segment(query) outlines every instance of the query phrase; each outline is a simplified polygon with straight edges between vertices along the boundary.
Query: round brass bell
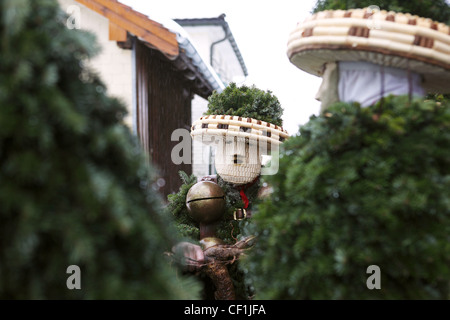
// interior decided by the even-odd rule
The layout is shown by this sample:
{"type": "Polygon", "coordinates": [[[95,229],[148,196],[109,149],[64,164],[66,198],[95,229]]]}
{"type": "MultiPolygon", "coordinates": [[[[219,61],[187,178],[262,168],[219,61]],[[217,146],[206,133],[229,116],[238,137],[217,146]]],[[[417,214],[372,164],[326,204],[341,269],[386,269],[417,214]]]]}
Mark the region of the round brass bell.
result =
{"type": "Polygon", "coordinates": [[[225,194],[221,187],[216,183],[209,181],[200,181],[192,186],[187,193],[186,204],[188,210],[192,218],[198,222],[205,223],[207,224],[219,220],[223,215],[225,211],[225,194]]]}

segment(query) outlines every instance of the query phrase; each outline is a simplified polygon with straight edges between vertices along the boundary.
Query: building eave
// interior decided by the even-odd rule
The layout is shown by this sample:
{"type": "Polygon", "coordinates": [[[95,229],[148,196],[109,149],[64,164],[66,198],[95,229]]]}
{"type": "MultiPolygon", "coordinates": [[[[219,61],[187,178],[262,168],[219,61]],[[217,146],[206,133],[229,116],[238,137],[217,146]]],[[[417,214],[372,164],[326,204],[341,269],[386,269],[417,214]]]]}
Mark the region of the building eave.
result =
{"type": "Polygon", "coordinates": [[[172,62],[176,69],[183,73],[185,77],[193,82],[196,93],[205,98],[215,91],[222,91],[224,87],[223,83],[212,68],[202,59],[187,35],[183,33],[182,27],[171,20],[161,22],[147,16],[116,0],[75,0],[79,3],[94,11],[108,19],[110,24],[110,39],[122,43],[127,40],[127,34],[134,36],[140,41],[142,41],[149,47],[159,51],[168,59],[172,62]]]}
{"type": "Polygon", "coordinates": [[[224,30],[225,34],[228,35],[228,39],[238,60],[241,67],[242,71],[245,76],[248,76],[248,71],[241,53],[234,37],[229,26],[229,25],[225,19],[225,14],[223,14],[218,17],[208,18],[201,18],[179,19],[175,19],[173,20],[183,27],[192,26],[221,26],[224,30]]]}
{"type": "Polygon", "coordinates": [[[108,19],[114,26],[127,31],[144,40],[168,56],[175,57],[179,55],[179,48],[176,35],[160,24],[150,19],[144,15],[132,9],[132,8],[114,0],[75,0],[79,3],[100,14],[108,19]]]}

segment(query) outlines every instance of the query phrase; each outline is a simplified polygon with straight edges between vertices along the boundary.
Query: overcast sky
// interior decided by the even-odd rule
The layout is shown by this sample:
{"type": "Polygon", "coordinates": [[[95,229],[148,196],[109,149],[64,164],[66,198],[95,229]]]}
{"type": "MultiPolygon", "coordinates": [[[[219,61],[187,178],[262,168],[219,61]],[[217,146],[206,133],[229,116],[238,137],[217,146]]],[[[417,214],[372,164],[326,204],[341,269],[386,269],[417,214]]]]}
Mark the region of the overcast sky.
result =
{"type": "Polygon", "coordinates": [[[227,14],[225,19],[228,23],[246,64],[249,75],[244,83],[248,85],[254,84],[262,90],[270,90],[279,99],[284,110],[283,123],[284,127],[291,135],[296,133],[300,124],[306,123],[312,114],[318,114],[320,105],[315,99],[315,95],[321,83],[321,79],[302,71],[289,62],[286,52],[289,33],[295,28],[297,22],[303,21],[310,13],[317,0],[228,0],[224,1],[208,0],[178,0],[156,1],[132,0],[119,0],[119,1],[148,16],[164,16],[170,19],[195,18],[206,18],[217,17],[223,13],[227,14]]]}

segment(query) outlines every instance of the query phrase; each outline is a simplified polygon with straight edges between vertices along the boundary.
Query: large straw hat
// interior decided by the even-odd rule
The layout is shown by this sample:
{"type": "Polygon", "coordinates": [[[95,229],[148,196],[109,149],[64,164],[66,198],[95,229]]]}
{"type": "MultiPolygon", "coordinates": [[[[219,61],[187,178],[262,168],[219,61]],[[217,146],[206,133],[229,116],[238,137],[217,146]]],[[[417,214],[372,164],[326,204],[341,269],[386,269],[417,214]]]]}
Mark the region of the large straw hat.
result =
{"type": "Polygon", "coordinates": [[[410,70],[420,74],[424,77],[423,87],[429,92],[450,93],[450,29],[448,25],[406,13],[399,13],[383,11],[374,11],[370,8],[346,10],[328,10],[316,13],[297,25],[289,37],[287,54],[291,62],[302,70],[321,77],[326,62],[345,61],[366,61],[382,65],[410,70]]]}
{"type": "Polygon", "coordinates": [[[208,144],[219,138],[234,138],[232,137],[248,138],[249,142],[266,142],[271,145],[271,144],[278,145],[288,138],[288,132],[281,127],[267,122],[255,119],[228,115],[208,115],[202,117],[193,123],[191,130],[191,136],[195,139],[200,139],[206,144],[208,144]]]}
{"type": "Polygon", "coordinates": [[[238,185],[243,185],[255,180],[261,173],[261,155],[270,154],[272,150],[280,145],[288,136],[288,132],[281,127],[270,123],[255,119],[228,115],[207,115],[194,122],[191,129],[191,135],[194,140],[199,140],[205,144],[210,145],[215,145],[217,148],[215,162],[216,170],[225,181],[238,185]]]}

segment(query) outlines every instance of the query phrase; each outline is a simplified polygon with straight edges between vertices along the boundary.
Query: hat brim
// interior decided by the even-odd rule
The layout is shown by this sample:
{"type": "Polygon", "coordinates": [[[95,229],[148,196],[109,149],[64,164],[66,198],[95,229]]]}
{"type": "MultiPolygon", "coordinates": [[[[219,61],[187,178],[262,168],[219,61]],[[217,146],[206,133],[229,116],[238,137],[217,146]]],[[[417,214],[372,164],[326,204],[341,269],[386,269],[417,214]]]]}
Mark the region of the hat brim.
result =
{"type": "Polygon", "coordinates": [[[334,11],[330,10],[313,16],[303,23],[298,24],[289,37],[287,54],[291,62],[299,68],[318,77],[322,75],[324,63],[340,61],[365,61],[387,66],[410,70],[423,76],[425,90],[432,92],[449,93],[450,89],[448,85],[450,78],[450,28],[444,24],[434,22],[429,19],[422,18],[405,14],[388,13],[372,16],[373,20],[368,20],[367,9],[358,9],[361,11],[351,10],[346,11],[338,10],[334,11]],[[351,13],[355,16],[357,11],[359,17],[352,17],[351,13]],[[410,24],[412,20],[415,24],[410,24]]]}
{"type": "Polygon", "coordinates": [[[191,131],[191,135],[193,139],[200,140],[205,144],[211,144],[217,139],[247,138],[250,143],[254,142],[265,143],[276,146],[280,144],[289,137],[288,133],[282,127],[266,122],[257,119],[226,115],[207,115],[197,120],[192,124],[191,131]]]}

